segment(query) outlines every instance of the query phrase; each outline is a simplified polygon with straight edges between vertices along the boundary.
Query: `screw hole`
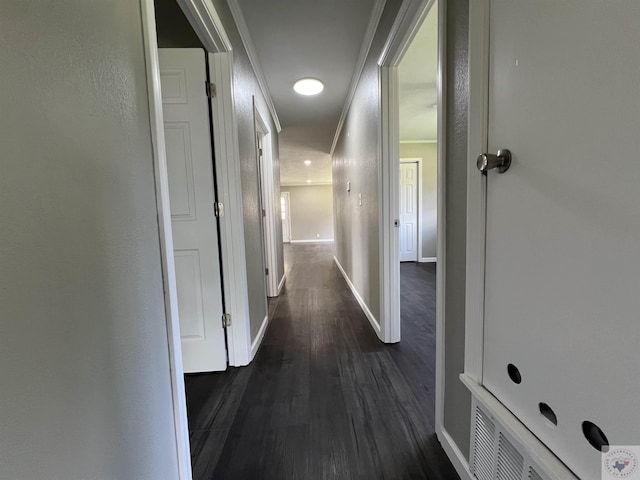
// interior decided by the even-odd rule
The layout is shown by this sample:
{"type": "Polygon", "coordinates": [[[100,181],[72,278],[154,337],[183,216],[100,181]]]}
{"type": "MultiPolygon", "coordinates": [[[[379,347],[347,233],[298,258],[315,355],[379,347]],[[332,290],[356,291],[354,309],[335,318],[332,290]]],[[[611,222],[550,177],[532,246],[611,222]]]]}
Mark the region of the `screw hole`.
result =
{"type": "Polygon", "coordinates": [[[556,427],[558,423],[557,416],[551,407],[547,404],[543,402],[540,402],[539,405],[540,414],[552,425],[550,426],[556,427]]]}
{"type": "Polygon", "coordinates": [[[522,382],[522,377],[519,370],[516,366],[512,364],[508,364],[508,374],[511,379],[514,383],[519,384],[522,382]]]}
{"type": "Polygon", "coordinates": [[[582,424],[582,430],[584,435],[586,439],[592,447],[601,452],[607,452],[609,448],[609,442],[606,436],[602,430],[595,424],[589,421],[584,421],[582,424]]]}

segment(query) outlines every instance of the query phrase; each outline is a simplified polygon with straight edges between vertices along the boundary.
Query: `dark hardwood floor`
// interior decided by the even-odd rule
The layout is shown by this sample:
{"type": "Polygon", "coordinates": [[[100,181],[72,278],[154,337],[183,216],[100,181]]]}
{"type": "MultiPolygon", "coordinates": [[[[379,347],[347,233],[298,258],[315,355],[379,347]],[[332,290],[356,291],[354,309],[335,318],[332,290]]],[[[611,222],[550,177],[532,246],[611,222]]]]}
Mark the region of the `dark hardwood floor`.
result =
{"type": "Polygon", "coordinates": [[[324,244],[285,246],[287,280],[284,293],[270,305],[273,315],[262,346],[251,365],[221,373],[188,375],[186,381],[194,480],[227,479],[346,479],[459,479],[433,433],[434,407],[435,307],[434,265],[402,264],[403,300],[403,340],[399,345],[384,345],[377,338],[332,260],[332,246],[324,244]]]}

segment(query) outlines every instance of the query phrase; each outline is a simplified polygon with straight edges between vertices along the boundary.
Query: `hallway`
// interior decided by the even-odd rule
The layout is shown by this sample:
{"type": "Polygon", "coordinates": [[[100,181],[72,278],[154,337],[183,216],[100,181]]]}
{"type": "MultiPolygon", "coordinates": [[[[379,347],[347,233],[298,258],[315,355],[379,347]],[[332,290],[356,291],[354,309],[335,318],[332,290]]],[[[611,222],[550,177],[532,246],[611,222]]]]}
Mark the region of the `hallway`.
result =
{"type": "MultiPolygon", "coordinates": [[[[458,478],[435,437],[433,424],[434,406],[433,392],[435,333],[432,325],[412,321],[424,314],[411,309],[403,311],[403,343],[387,347],[379,342],[332,260],[332,246],[324,244],[285,245],[287,280],[285,290],[272,306],[273,316],[262,346],[251,366],[220,373],[187,376],[186,383],[194,480],[225,479],[411,479],[450,480],[458,478]]],[[[403,282],[407,276],[409,289],[425,286],[424,275],[403,266],[403,282]]],[[[402,301],[411,300],[409,293],[402,301]]]]}

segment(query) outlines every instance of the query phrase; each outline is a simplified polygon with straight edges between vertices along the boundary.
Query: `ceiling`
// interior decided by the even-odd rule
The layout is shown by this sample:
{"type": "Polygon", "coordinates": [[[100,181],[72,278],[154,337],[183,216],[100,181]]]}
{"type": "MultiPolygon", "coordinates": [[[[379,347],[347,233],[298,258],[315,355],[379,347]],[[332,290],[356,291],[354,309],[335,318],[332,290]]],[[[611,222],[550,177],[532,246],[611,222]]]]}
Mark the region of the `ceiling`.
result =
{"type": "MultiPolygon", "coordinates": [[[[332,176],[330,152],[336,131],[365,42],[370,21],[379,2],[374,0],[228,0],[230,5],[240,11],[246,28],[244,34],[259,63],[282,128],[279,134],[281,185],[322,184],[331,183],[332,176]],[[320,95],[306,97],[293,92],[293,83],[304,76],[321,79],[325,87],[320,95]],[[310,160],[312,165],[305,165],[304,160],[310,160]]],[[[436,61],[437,57],[436,36],[437,15],[430,15],[400,66],[401,103],[401,137],[411,140],[435,140],[435,110],[428,107],[435,101],[436,61]]]]}
{"type": "Polygon", "coordinates": [[[437,100],[437,60],[438,56],[437,39],[437,2],[431,9],[404,56],[398,68],[399,88],[400,140],[404,142],[430,142],[437,140],[437,111],[435,107],[437,100]]]}

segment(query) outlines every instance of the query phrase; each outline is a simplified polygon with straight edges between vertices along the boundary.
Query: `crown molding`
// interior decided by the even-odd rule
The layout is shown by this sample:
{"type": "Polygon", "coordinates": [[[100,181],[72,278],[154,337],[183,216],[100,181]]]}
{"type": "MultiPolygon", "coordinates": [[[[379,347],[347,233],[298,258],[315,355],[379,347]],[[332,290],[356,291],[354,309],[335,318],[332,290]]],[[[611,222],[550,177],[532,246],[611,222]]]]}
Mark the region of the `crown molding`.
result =
{"type": "Polygon", "coordinates": [[[240,6],[238,0],[227,0],[228,4],[243,44],[248,56],[250,62],[253,68],[257,81],[275,125],[278,133],[282,129],[268,86],[265,76],[259,61],[246,23],[240,6]]]}
{"type": "Polygon", "coordinates": [[[365,64],[368,55],[381,17],[387,0],[375,0],[367,27],[354,72],[343,109],[341,114],[333,141],[330,152],[331,157],[335,149],[350,107],[356,92],[357,87],[363,71],[365,64]]]}

